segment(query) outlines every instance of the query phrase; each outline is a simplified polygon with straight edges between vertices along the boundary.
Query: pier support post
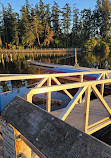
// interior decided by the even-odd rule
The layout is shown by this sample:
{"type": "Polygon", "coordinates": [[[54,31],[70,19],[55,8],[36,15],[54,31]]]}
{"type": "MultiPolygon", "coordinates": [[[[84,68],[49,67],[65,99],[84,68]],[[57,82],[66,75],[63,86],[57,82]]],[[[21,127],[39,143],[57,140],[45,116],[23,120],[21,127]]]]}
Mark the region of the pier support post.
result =
{"type": "Polygon", "coordinates": [[[78,61],[77,58],[77,49],[75,47],[75,64],[73,68],[75,68],[79,67],[78,61]]]}
{"type": "MultiPolygon", "coordinates": [[[[49,112],[51,111],[51,92],[47,92],[47,100],[46,107],[46,111],[49,112]]],[[[47,81],[47,85],[48,87],[51,86],[51,77],[49,77],[47,81]]]]}

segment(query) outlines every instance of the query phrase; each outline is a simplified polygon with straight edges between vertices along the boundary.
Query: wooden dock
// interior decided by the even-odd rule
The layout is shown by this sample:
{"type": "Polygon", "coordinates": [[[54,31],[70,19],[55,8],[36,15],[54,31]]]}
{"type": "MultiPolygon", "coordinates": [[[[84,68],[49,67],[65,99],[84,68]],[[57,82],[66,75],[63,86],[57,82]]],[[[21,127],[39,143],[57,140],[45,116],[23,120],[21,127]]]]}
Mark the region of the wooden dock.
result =
{"type": "MultiPolygon", "coordinates": [[[[28,62],[29,63],[33,65],[40,66],[48,68],[61,68],[59,67],[64,68],[72,68],[75,66],[69,65],[65,65],[50,63],[46,63],[37,61],[27,60],[28,62]]],[[[95,68],[83,67],[79,66],[78,68],[80,69],[92,71],[94,72],[95,71],[107,71],[104,69],[99,69],[95,68]]]]}
{"type": "MultiPolygon", "coordinates": [[[[110,116],[109,115],[109,114],[105,109],[101,103],[98,99],[95,99],[91,101],[90,100],[89,116],[89,127],[92,123],[93,124],[110,116]]],[[[83,122],[84,118],[83,120],[84,114],[84,103],[80,103],[82,104],[77,104],[70,113],[66,119],[65,122],[76,128],[78,128],[78,129],[83,131],[83,122]]],[[[50,113],[56,117],[59,117],[64,110],[66,108],[62,108],[64,109],[60,109],[52,112],[50,113]]],[[[104,97],[105,100],[108,104],[111,109],[111,95],[107,96],[104,97]]],[[[106,123],[105,125],[102,121],[101,126],[105,127],[107,123],[107,119],[106,122],[106,123]]],[[[90,131],[91,130],[87,131],[90,132],[90,131]]]]}

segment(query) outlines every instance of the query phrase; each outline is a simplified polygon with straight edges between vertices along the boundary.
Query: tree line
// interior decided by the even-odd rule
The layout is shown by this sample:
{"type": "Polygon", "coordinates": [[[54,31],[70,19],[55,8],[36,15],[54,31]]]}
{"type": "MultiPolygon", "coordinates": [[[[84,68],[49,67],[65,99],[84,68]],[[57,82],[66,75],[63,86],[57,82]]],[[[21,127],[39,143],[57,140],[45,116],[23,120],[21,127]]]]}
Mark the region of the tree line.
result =
{"type": "Polygon", "coordinates": [[[111,38],[111,4],[110,0],[97,0],[96,5],[94,10],[89,9],[85,9],[81,11],[79,11],[78,7],[77,9],[75,3],[72,8],[67,2],[65,5],[61,10],[59,6],[54,0],[52,8],[51,6],[50,8],[50,4],[44,4],[42,0],[41,0],[33,7],[29,4],[28,0],[26,0],[25,4],[21,8],[20,13],[18,13],[14,12],[11,5],[9,3],[7,8],[5,8],[2,4],[2,9],[0,13],[0,47],[5,48],[7,44],[9,49],[10,48],[16,49],[28,48],[32,48],[53,47],[51,48],[59,47],[63,47],[65,48],[81,46],[83,44],[89,39],[92,38],[104,38],[105,40],[111,38]]]}

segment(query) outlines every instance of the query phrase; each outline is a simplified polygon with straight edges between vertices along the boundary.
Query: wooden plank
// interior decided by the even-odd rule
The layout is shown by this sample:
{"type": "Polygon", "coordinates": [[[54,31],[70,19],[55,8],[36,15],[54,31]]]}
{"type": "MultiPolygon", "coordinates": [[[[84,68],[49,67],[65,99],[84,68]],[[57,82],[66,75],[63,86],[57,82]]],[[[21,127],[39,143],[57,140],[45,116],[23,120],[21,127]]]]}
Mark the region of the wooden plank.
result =
{"type": "MultiPolygon", "coordinates": [[[[101,89],[100,92],[101,90],[101,94],[103,97],[104,89],[104,83],[102,83],[101,85],[101,89]]],[[[103,73],[102,78],[103,79],[105,79],[105,73],[103,73]]]]}
{"type": "MultiPolygon", "coordinates": [[[[109,114],[105,109],[104,111],[104,107],[103,107],[101,102],[97,99],[92,100],[90,101],[89,118],[89,124],[88,128],[89,127],[97,123],[98,124],[100,122],[104,122],[102,121],[106,120],[106,117],[109,118],[109,114]]],[[[73,126],[81,130],[83,130],[83,121],[84,103],[82,103],[74,107],[68,116],[65,120],[65,122],[66,122],[72,126],[73,126]]],[[[53,111],[50,113],[57,117],[59,117],[64,110],[64,108],[59,110],[53,111]]],[[[111,95],[109,96],[105,96],[104,98],[109,105],[111,109],[111,95]]]]}
{"type": "Polygon", "coordinates": [[[66,118],[74,107],[77,103],[80,98],[83,94],[87,88],[88,87],[82,87],[84,88],[80,88],[73,98],[69,103],[63,112],[59,117],[60,119],[65,120],[66,118]]]}
{"type": "MultiPolygon", "coordinates": [[[[69,98],[73,99],[73,97],[66,89],[64,90],[63,90],[69,97],[69,98]]],[[[55,82],[56,84],[61,85],[61,83],[56,79],[58,78],[53,77],[52,78],[55,82]]]]}
{"type": "MultiPolygon", "coordinates": [[[[46,156],[35,147],[31,142],[22,135],[20,135],[20,139],[21,139],[26,143],[29,148],[30,146],[30,150],[31,148],[32,150],[36,155],[37,156],[33,158],[46,158],[46,156]]],[[[31,156],[31,158],[32,158],[32,157],[31,156]]]]}
{"type": "Polygon", "coordinates": [[[110,123],[111,125],[111,119],[109,117],[109,119],[105,121],[100,123],[101,124],[98,124],[95,126],[89,129],[88,129],[87,133],[90,134],[91,134],[109,125],[110,123]]]}
{"type": "Polygon", "coordinates": [[[105,121],[109,119],[109,117],[106,117],[106,118],[99,121],[95,123],[88,126],[88,130],[89,129],[105,121]]]}
{"type": "Polygon", "coordinates": [[[87,132],[88,127],[89,113],[90,99],[91,90],[91,86],[88,86],[88,87],[85,92],[85,99],[84,108],[84,112],[83,125],[83,130],[86,134],[87,132]]]}
{"type": "Polygon", "coordinates": [[[111,116],[111,109],[106,102],[103,97],[95,86],[92,86],[93,91],[98,98],[106,109],[111,116]]]}

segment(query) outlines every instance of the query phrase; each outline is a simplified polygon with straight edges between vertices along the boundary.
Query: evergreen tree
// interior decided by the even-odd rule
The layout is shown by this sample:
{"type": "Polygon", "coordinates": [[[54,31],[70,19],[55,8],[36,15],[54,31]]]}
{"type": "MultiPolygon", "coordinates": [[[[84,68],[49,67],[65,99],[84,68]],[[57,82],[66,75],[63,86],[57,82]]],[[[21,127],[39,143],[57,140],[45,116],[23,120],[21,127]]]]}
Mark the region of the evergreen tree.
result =
{"type": "Polygon", "coordinates": [[[39,16],[42,22],[42,25],[45,25],[45,8],[44,4],[42,0],[40,0],[39,5],[39,16]]]}
{"type": "Polygon", "coordinates": [[[64,42],[65,40],[64,46],[68,47],[69,43],[68,40],[69,42],[69,32],[70,28],[71,14],[71,9],[68,3],[65,3],[67,4],[63,7],[65,8],[62,8],[62,25],[64,36],[64,40],[65,38],[64,42]]]}
{"type": "Polygon", "coordinates": [[[60,17],[60,12],[58,4],[54,1],[54,4],[52,8],[52,26],[55,38],[56,39],[60,40],[59,39],[60,33],[61,33],[60,26],[60,21],[59,23],[60,17]]]}
{"type": "Polygon", "coordinates": [[[49,5],[48,3],[45,7],[45,19],[49,26],[51,27],[51,14],[49,6],[49,5]]]}
{"type": "Polygon", "coordinates": [[[97,0],[96,10],[95,8],[94,13],[95,22],[96,24],[95,23],[96,30],[98,34],[98,36],[107,37],[111,30],[111,21],[110,23],[111,19],[111,2],[108,0],[97,0]]]}
{"type": "Polygon", "coordinates": [[[12,8],[10,4],[8,4],[8,8],[6,9],[7,8],[3,8],[3,26],[4,36],[5,42],[10,43],[12,43],[18,45],[18,40],[19,42],[18,37],[18,15],[17,13],[13,13],[12,8]]]}
{"type": "Polygon", "coordinates": [[[79,11],[75,6],[74,4],[73,9],[73,21],[72,34],[72,48],[75,44],[77,46],[80,42],[79,43],[81,35],[81,31],[79,17],[79,11]]]}
{"type": "Polygon", "coordinates": [[[89,9],[83,9],[85,10],[81,11],[82,17],[82,33],[83,39],[84,41],[89,39],[91,35],[91,28],[92,24],[92,20],[91,16],[92,18],[91,10],[89,9]]]}
{"type": "Polygon", "coordinates": [[[29,4],[27,0],[26,0],[26,4],[22,7],[21,12],[22,16],[21,17],[20,24],[19,29],[20,27],[20,32],[21,42],[24,47],[31,47],[31,46],[34,42],[35,41],[35,37],[33,31],[33,27],[32,23],[33,19],[31,15],[30,5],[29,4]]]}
{"type": "MultiPolygon", "coordinates": [[[[0,46],[2,46],[2,42],[3,34],[3,26],[2,28],[3,24],[3,17],[2,13],[3,15],[2,10],[0,10],[0,46]]],[[[2,9],[3,9],[3,5],[1,4],[2,5],[2,9]]]]}

